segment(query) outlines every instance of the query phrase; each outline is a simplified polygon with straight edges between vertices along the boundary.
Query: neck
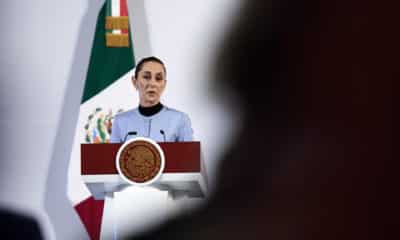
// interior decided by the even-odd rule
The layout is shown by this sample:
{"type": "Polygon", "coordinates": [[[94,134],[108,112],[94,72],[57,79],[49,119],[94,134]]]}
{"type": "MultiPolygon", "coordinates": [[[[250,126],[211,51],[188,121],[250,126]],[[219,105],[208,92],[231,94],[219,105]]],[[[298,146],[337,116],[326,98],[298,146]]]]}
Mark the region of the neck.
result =
{"type": "Polygon", "coordinates": [[[143,106],[141,103],[138,108],[138,109],[141,115],[147,116],[151,116],[156,114],[162,110],[163,106],[159,101],[157,104],[150,106],[143,106]]]}

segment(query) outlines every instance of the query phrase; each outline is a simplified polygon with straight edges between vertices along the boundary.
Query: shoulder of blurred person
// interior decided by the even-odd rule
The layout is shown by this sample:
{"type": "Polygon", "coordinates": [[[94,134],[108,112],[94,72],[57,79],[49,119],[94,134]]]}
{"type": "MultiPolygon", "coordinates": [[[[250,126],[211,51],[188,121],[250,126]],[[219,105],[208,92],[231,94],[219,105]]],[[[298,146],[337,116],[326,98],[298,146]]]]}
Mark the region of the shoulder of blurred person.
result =
{"type": "Polygon", "coordinates": [[[41,231],[39,225],[35,219],[31,217],[22,215],[5,209],[0,209],[0,239],[27,239],[38,240],[43,239],[41,231]]]}

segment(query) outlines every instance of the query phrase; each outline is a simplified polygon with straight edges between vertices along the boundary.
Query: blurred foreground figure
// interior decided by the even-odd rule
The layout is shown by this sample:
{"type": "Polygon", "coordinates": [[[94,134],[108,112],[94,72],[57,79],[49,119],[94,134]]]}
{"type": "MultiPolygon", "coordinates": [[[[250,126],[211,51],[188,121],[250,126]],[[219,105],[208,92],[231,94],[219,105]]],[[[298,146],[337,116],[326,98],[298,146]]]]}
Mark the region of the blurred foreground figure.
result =
{"type": "Polygon", "coordinates": [[[226,153],[220,170],[218,186],[215,195],[204,209],[171,222],[159,229],[136,239],[396,239],[398,221],[397,170],[394,159],[400,159],[393,151],[394,83],[399,80],[398,56],[400,56],[397,11],[398,7],[388,1],[381,2],[363,1],[247,1],[242,13],[222,44],[223,48],[215,63],[217,80],[223,82],[215,82],[216,88],[233,91],[243,104],[243,128],[236,141],[226,153]]]}
{"type": "Polygon", "coordinates": [[[38,240],[43,239],[38,223],[32,218],[25,216],[23,216],[5,209],[0,209],[0,239],[5,239],[9,240],[18,239],[27,239],[38,240]]]}

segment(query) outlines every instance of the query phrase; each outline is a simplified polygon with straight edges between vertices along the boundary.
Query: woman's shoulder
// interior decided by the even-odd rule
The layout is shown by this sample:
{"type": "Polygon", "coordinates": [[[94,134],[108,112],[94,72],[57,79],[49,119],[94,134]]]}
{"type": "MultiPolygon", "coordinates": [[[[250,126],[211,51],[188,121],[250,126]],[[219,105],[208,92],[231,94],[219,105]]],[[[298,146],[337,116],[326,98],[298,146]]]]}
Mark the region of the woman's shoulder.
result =
{"type": "Polygon", "coordinates": [[[178,122],[184,125],[190,125],[191,120],[188,114],[184,112],[173,108],[165,107],[165,116],[173,121],[178,122]]]}
{"type": "Polygon", "coordinates": [[[165,110],[166,113],[172,115],[179,117],[188,117],[188,115],[184,112],[173,108],[167,107],[169,106],[164,106],[165,110]]]}
{"type": "Polygon", "coordinates": [[[116,114],[114,118],[117,119],[121,119],[130,118],[136,115],[136,112],[138,112],[138,108],[134,108],[132,109],[118,113],[116,114]]]}

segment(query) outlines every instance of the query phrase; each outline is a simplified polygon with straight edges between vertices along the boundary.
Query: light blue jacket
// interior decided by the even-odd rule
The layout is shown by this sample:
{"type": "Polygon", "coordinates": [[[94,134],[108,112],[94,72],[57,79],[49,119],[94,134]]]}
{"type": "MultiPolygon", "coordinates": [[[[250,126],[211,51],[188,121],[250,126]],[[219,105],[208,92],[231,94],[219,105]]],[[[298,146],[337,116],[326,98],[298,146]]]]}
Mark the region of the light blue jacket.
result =
{"type": "Polygon", "coordinates": [[[193,141],[193,132],[190,119],[185,113],[163,106],[160,112],[154,115],[147,117],[140,114],[138,108],[133,109],[116,115],[113,122],[110,140],[111,143],[123,143],[126,136],[126,140],[136,137],[146,137],[154,140],[157,142],[168,142],[193,141]],[[137,134],[128,135],[129,131],[137,134]]]}

